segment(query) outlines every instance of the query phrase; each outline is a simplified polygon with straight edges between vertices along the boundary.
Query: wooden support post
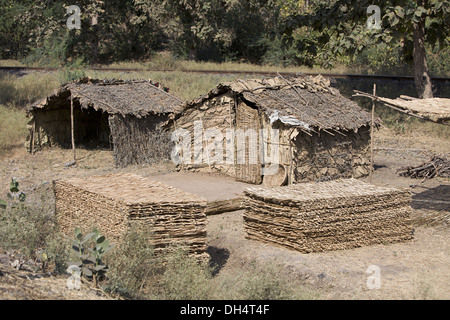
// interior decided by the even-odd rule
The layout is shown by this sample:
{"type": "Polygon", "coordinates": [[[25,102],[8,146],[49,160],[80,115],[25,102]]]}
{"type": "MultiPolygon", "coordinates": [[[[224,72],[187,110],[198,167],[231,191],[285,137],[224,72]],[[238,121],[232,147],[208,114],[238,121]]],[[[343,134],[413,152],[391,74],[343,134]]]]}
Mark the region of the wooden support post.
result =
{"type": "MultiPolygon", "coordinates": [[[[372,183],[373,168],[374,164],[373,156],[373,152],[374,128],[375,107],[375,99],[372,99],[372,103],[371,122],[371,158],[370,167],[369,178],[369,182],[372,183]]],[[[373,87],[373,95],[376,96],[376,84],[374,84],[373,87]]]]}
{"type": "Polygon", "coordinates": [[[73,153],[73,161],[76,162],[76,151],[75,147],[74,130],[74,115],[73,104],[73,100],[72,93],[70,98],[71,104],[71,137],[73,153]]]}
{"type": "Polygon", "coordinates": [[[292,185],[293,165],[293,143],[292,134],[294,130],[294,127],[290,132],[288,137],[289,141],[289,158],[290,163],[289,164],[288,181],[288,185],[292,185]]]}
{"type": "Polygon", "coordinates": [[[35,138],[34,140],[35,134],[35,125],[36,121],[37,120],[33,119],[31,135],[30,144],[31,144],[30,147],[30,151],[33,156],[34,153],[34,142],[35,138]]]}

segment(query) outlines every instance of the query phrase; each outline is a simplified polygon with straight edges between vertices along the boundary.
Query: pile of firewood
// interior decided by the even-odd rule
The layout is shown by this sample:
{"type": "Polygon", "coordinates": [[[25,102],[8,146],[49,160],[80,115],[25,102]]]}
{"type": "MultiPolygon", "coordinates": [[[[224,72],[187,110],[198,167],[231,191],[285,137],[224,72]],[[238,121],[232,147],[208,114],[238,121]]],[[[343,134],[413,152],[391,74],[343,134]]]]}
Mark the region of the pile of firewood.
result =
{"type": "Polygon", "coordinates": [[[400,176],[408,176],[412,178],[417,178],[430,179],[435,177],[439,177],[450,178],[450,160],[442,155],[434,155],[427,161],[417,166],[413,166],[403,167],[397,170],[400,176]]]}

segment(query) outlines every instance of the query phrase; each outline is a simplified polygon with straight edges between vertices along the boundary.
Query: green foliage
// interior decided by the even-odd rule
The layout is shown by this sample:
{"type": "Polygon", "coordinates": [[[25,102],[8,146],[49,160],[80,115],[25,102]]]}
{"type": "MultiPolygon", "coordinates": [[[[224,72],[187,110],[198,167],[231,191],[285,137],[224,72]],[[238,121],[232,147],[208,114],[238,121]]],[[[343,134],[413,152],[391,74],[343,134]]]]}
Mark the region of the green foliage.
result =
{"type": "Polygon", "coordinates": [[[166,61],[167,66],[179,66],[177,59],[224,62],[237,61],[258,64],[264,63],[276,66],[297,65],[328,68],[355,63],[364,66],[369,60],[371,70],[377,71],[392,68],[396,72],[412,62],[412,25],[421,19],[426,19],[426,41],[430,46],[428,53],[434,55],[433,65],[438,66],[437,60],[448,70],[444,57],[439,58],[439,52],[448,47],[450,7],[449,1],[428,0],[424,5],[412,0],[393,1],[345,0],[334,1],[258,0],[162,0],[158,1],[142,0],[109,1],[93,0],[81,0],[76,3],[82,10],[80,30],[68,30],[66,26],[66,4],[56,1],[0,0],[0,13],[3,18],[0,22],[2,58],[20,58],[26,65],[44,65],[66,67],[61,81],[70,81],[83,75],[81,69],[76,67],[81,61],[86,64],[111,63],[122,61],[149,60],[151,66],[157,52],[170,51],[172,55],[166,61]],[[371,3],[381,7],[382,30],[369,30],[366,26],[368,15],[365,10],[371,3]],[[387,46],[380,55],[374,51],[381,43],[387,46]]]}
{"type": "Polygon", "coordinates": [[[30,258],[36,259],[36,253],[43,248],[44,248],[48,240],[52,238],[57,233],[56,228],[56,223],[54,215],[50,205],[51,201],[45,197],[38,204],[26,203],[20,203],[20,205],[8,205],[5,209],[1,210],[0,221],[0,246],[5,250],[13,249],[18,250],[30,258]]]}
{"type": "MultiPolygon", "coordinates": [[[[11,181],[9,187],[10,192],[7,193],[7,197],[10,202],[11,207],[16,207],[19,203],[24,202],[26,198],[26,194],[25,193],[20,191],[19,188],[19,183],[15,178],[11,178],[11,181]]],[[[0,209],[6,209],[8,205],[8,202],[0,199],[0,209]]]]}
{"type": "Polygon", "coordinates": [[[77,260],[69,263],[69,266],[73,265],[79,267],[82,275],[88,279],[93,280],[94,284],[103,279],[108,268],[102,261],[104,254],[111,250],[114,245],[110,244],[109,242],[97,229],[93,228],[91,232],[85,235],[84,236],[80,228],[76,228],[74,231],[75,239],[71,239],[72,243],[72,248],[74,251],[77,260]]]}
{"type": "MultiPolygon", "coordinates": [[[[327,49],[325,54],[336,59],[340,57],[349,57],[351,62],[368,48],[378,46],[382,44],[389,47],[387,51],[397,51],[397,61],[411,63],[413,61],[417,92],[419,97],[425,96],[432,97],[431,84],[427,81],[422,80],[424,74],[428,75],[428,68],[422,43],[434,45],[441,44],[437,47],[442,49],[442,45],[450,35],[449,23],[450,1],[423,0],[417,1],[410,0],[396,1],[373,1],[339,0],[321,3],[314,11],[291,15],[284,19],[281,28],[281,33],[285,36],[287,45],[291,45],[296,40],[294,36],[296,30],[305,26],[322,34],[316,39],[318,45],[327,49]],[[380,28],[367,28],[368,17],[366,10],[370,5],[377,5],[380,10],[380,28]],[[403,50],[394,50],[401,47],[403,50]]],[[[329,63],[330,68],[333,63],[329,63]]]]}
{"type": "Polygon", "coordinates": [[[72,63],[66,65],[63,69],[58,71],[58,77],[60,84],[64,84],[81,78],[86,77],[86,72],[83,70],[86,66],[82,58],[78,58],[71,62],[72,63]]]}
{"type": "Polygon", "coordinates": [[[17,200],[21,202],[25,201],[26,197],[26,195],[25,193],[20,191],[19,188],[19,183],[15,178],[11,178],[10,187],[10,191],[7,195],[8,197],[14,201],[18,201],[17,200]]]}

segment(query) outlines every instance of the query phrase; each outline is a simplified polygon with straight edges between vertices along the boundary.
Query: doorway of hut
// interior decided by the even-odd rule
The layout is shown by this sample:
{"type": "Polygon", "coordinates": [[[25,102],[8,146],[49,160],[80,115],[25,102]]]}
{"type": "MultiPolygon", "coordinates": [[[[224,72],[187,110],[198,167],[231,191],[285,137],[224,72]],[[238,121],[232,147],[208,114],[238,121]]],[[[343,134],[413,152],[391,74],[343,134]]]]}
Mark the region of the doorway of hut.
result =
{"type": "MultiPolygon", "coordinates": [[[[112,150],[112,145],[110,137],[110,131],[108,119],[110,114],[92,108],[94,107],[81,108],[77,100],[74,100],[74,108],[73,112],[74,118],[74,140],[76,148],[95,149],[105,149],[112,150]]],[[[46,109],[35,111],[36,131],[36,139],[35,143],[40,147],[47,145],[51,147],[56,146],[63,148],[72,148],[71,117],[70,103],[67,107],[62,108],[46,109]]]]}

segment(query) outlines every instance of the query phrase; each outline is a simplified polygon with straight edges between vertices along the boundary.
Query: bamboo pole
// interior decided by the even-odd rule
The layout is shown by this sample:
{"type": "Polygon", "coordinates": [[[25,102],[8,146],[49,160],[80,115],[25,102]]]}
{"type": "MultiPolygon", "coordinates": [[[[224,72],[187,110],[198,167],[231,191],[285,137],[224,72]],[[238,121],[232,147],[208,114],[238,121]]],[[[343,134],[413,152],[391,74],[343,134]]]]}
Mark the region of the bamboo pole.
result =
{"type": "MultiPolygon", "coordinates": [[[[372,99],[372,103],[371,122],[371,160],[370,165],[369,182],[372,183],[373,169],[374,164],[373,157],[373,152],[374,128],[375,108],[375,99],[372,99]]],[[[376,96],[376,84],[374,84],[373,87],[373,96],[377,97],[376,96]]]]}
{"type": "Polygon", "coordinates": [[[293,141],[291,137],[294,130],[294,127],[290,132],[288,137],[289,141],[289,154],[290,160],[289,158],[290,164],[289,163],[288,181],[288,185],[292,185],[293,164],[293,141]]]}
{"type": "Polygon", "coordinates": [[[441,122],[437,120],[433,120],[427,117],[416,114],[411,111],[406,109],[402,109],[400,106],[396,105],[393,104],[368,93],[363,92],[356,90],[353,91],[356,93],[351,96],[356,97],[365,97],[382,102],[384,105],[388,107],[403,113],[410,116],[416,117],[416,118],[431,122],[440,124],[450,126],[450,123],[441,122]]]}
{"type": "Polygon", "coordinates": [[[73,102],[73,98],[72,93],[70,97],[71,105],[71,137],[73,153],[73,161],[76,162],[76,151],[75,147],[74,130],[74,117],[73,102]]]}
{"type": "Polygon", "coordinates": [[[34,148],[35,132],[35,125],[36,121],[37,120],[33,119],[32,128],[31,136],[31,140],[30,142],[31,146],[30,151],[33,156],[34,153],[34,148]]]}

